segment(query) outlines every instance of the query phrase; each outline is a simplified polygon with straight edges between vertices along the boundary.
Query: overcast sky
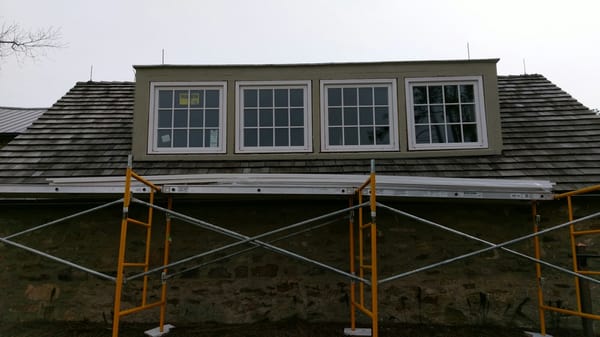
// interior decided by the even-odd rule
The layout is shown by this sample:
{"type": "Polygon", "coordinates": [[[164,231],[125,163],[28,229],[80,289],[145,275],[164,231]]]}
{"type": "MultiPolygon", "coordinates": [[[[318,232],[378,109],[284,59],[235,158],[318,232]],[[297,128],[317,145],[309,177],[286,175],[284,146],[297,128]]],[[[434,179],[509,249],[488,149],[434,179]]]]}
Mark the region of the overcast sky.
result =
{"type": "Polygon", "coordinates": [[[0,23],[16,23],[30,30],[52,26],[61,29],[64,48],[54,49],[33,60],[0,59],[0,106],[35,107],[49,107],[77,82],[90,80],[90,67],[93,66],[93,81],[132,81],[134,77],[133,64],[161,64],[161,50],[165,49],[165,64],[250,64],[467,59],[467,42],[471,58],[499,58],[498,73],[502,75],[529,73],[542,74],[590,108],[600,108],[600,0],[502,0],[445,0],[419,1],[387,0],[194,0],[99,0],[93,1],[71,0],[0,0],[0,23]]]}

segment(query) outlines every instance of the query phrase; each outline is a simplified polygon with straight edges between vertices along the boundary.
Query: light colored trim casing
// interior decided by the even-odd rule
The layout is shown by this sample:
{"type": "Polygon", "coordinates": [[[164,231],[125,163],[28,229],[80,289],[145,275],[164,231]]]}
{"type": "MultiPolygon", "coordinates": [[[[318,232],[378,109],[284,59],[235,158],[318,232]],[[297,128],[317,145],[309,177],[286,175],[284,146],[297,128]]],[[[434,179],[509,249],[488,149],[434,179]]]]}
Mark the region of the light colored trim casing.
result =
{"type": "Polygon", "coordinates": [[[409,78],[405,78],[406,103],[407,121],[408,151],[423,150],[467,149],[477,149],[488,148],[488,143],[487,126],[483,82],[482,76],[462,76],[460,77],[437,77],[409,78]],[[412,87],[419,84],[424,85],[470,84],[475,85],[475,101],[478,142],[458,143],[435,143],[425,144],[416,142],[413,96],[412,93],[412,87]]]}
{"type": "MultiPolygon", "coordinates": [[[[351,195],[366,179],[367,175],[321,174],[193,174],[191,175],[176,175],[144,176],[144,178],[161,187],[164,193],[206,196],[219,194],[228,195],[341,195],[346,196],[351,195]]],[[[451,178],[406,176],[389,176],[383,175],[377,177],[377,196],[411,198],[480,199],[527,200],[553,200],[553,182],[543,180],[495,179],[451,178]]],[[[58,198],[62,196],[82,194],[95,195],[107,194],[122,195],[124,184],[124,176],[49,178],[48,184],[26,185],[0,185],[0,195],[8,197],[58,198]]],[[[131,187],[134,192],[146,192],[147,187],[135,182],[131,187]]]]}
{"type": "Polygon", "coordinates": [[[148,139],[147,150],[149,154],[187,154],[218,153],[226,153],[227,99],[227,81],[206,81],[204,82],[150,82],[150,97],[148,119],[148,139]],[[197,147],[175,148],[160,148],[156,146],[157,128],[157,110],[158,98],[156,94],[158,89],[196,89],[205,90],[210,89],[219,91],[219,126],[218,147],[197,147]]]}
{"type": "Polygon", "coordinates": [[[320,102],[321,149],[322,152],[343,152],[386,151],[399,151],[398,130],[398,123],[397,92],[396,79],[350,79],[346,80],[320,80],[320,102]],[[358,145],[354,146],[342,145],[329,145],[328,122],[327,113],[328,103],[328,96],[325,88],[332,86],[344,88],[345,87],[367,87],[384,84],[388,87],[389,110],[390,144],[382,145],[358,145]]]}
{"type": "Polygon", "coordinates": [[[310,80],[288,80],[283,81],[235,81],[235,90],[235,153],[275,153],[282,152],[286,153],[305,152],[312,152],[312,99],[311,94],[312,92],[310,80]],[[304,92],[304,146],[275,146],[267,147],[263,146],[249,147],[243,145],[244,136],[243,131],[244,118],[243,115],[243,99],[242,90],[247,88],[258,89],[275,89],[279,88],[286,89],[302,89],[304,92]]]}

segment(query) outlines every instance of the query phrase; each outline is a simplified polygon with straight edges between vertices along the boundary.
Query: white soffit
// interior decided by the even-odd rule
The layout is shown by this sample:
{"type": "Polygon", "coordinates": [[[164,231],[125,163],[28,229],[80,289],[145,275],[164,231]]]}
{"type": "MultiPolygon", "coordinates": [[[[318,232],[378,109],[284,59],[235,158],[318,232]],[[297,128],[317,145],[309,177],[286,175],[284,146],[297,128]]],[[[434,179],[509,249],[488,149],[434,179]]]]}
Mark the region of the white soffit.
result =
{"type": "MultiPolygon", "coordinates": [[[[199,174],[197,175],[178,175],[144,176],[147,180],[161,187],[165,193],[206,195],[215,194],[233,194],[310,195],[348,195],[353,193],[355,188],[361,185],[368,179],[369,175],[317,174],[199,174]]],[[[553,183],[541,180],[450,178],[376,175],[377,196],[405,197],[491,199],[526,200],[553,200],[553,183]]],[[[88,194],[105,193],[116,193],[123,188],[124,176],[110,177],[60,178],[48,179],[50,185],[43,185],[45,190],[56,193],[84,193],[88,194]]],[[[136,192],[145,192],[141,184],[136,182],[131,187],[136,192]]],[[[1,185],[0,192],[4,192],[1,185]]]]}

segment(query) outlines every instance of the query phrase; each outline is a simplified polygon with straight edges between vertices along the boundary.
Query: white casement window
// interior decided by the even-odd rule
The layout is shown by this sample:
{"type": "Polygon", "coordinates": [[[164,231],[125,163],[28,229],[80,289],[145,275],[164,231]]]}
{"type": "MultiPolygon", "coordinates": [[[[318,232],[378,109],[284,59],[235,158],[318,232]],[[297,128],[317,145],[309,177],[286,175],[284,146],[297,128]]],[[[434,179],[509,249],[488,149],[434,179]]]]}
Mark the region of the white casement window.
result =
{"type": "Polygon", "coordinates": [[[348,151],[393,151],[398,149],[396,81],[392,79],[375,79],[371,80],[321,80],[321,150],[325,152],[348,151]]]}
{"type": "Polygon", "coordinates": [[[311,122],[311,98],[310,81],[237,81],[236,86],[236,151],[242,153],[287,152],[308,152],[312,150],[311,122]]]}
{"type": "Polygon", "coordinates": [[[486,121],[485,116],[482,77],[412,78],[406,79],[406,88],[409,150],[454,149],[483,148],[487,147],[486,121]]]}
{"type": "Polygon", "coordinates": [[[149,140],[148,149],[149,153],[225,153],[226,97],[226,82],[158,82],[151,84],[149,130],[149,140]]]}

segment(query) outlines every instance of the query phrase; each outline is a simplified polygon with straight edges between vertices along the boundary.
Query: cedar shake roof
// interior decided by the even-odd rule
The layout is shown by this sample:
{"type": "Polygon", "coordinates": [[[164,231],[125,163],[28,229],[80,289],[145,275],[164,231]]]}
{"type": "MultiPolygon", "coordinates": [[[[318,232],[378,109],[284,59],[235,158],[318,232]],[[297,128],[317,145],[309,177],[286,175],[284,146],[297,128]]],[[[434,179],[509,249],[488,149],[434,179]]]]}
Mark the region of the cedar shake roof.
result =
{"type": "MultiPolygon", "coordinates": [[[[498,85],[504,147],[501,155],[422,158],[376,159],[377,174],[405,176],[526,179],[547,180],[557,183],[554,191],[566,191],[600,183],[600,117],[541,75],[498,76],[498,85]]],[[[123,176],[131,146],[134,93],[134,82],[79,82],[24,132],[0,150],[0,184],[47,184],[46,178],[100,176],[123,176]]],[[[213,173],[324,173],[368,174],[371,161],[362,159],[318,160],[166,161],[134,161],[133,166],[136,172],[142,175],[196,174],[213,173]]]]}

